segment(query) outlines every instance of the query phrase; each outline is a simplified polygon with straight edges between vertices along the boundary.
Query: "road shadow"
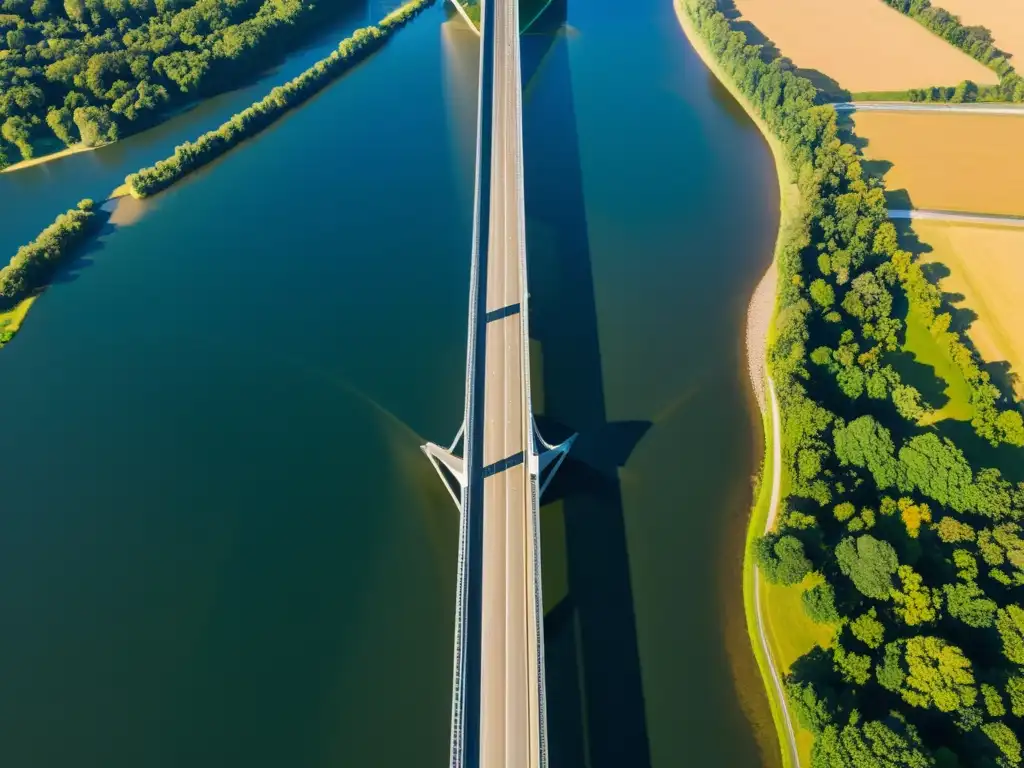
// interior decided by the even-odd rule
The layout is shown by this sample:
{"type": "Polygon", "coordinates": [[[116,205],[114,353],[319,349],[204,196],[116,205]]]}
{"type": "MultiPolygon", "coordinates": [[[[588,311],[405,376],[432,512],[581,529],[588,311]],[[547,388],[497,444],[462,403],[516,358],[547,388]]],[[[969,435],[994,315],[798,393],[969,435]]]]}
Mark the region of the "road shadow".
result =
{"type": "Polygon", "coordinates": [[[524,38],[524,71],[534,71],[530,60],[544,60],[543,73],[525,104],[523,116],[527,229],[531,292],[530,315],[533,361],[540,372],[533,378],[538,424],[549,441],[561,440],[572,432],[580,436],[545,497],[545,514],[556,514],[549,502],[559,500],[564,519],[567,595],[545,620],[545,635],[550,761],[553,768],[650,768],[650,759],[621,492],[617,469],[650,425],[647,421],[610,425],[607,420],[594,288],[567,39],[561,35],[545,40],[533,35],[524,38]]]}

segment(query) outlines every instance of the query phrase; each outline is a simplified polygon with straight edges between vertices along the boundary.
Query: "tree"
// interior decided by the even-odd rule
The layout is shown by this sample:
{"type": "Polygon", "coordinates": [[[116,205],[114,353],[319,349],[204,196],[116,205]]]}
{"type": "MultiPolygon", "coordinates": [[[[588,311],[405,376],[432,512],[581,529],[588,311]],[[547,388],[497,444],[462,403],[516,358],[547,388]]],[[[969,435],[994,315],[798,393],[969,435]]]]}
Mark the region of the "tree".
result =
{"type": "Polygon", "coordinates": [[[999,750],[1008,763],[1003,763],[1015,766],[1021,764],[1021,746],[1015,734],[1005,723],[999,722],[986,723],[980,728],[983,732],[999,750]]]}
{"type": "Polygon", "coordinates": [[[869,656],[851,651],[836,643],[832,650],[835,669],[841,674],[844,681],[858,686],[862,686],[867,683],[871,675],[871,660],[869,656]]]}
{"type": "Polygon", "coordinates": [[[66,15],[73,21],[80,23],[85,21],[86,13],[86,8],[84,0],[64,0],[64,7],[66,15]]]}
{"type": "Polygon", "coordinates": [[[1013,410],[1003,410],[996,418],[995,423],[995,427],[998,438],[1001,442],[1018,447],[1024,446],[1024,418],[1019,411],[1013,410]]]}
{"type": "Polygon", "coordinates": [[[969,525],[960,521],[953,517],[949,516],[945,516],[938,521],[934,528],[940,539],[946,543],[955,543],[965,541],[973,541],[975,537],[974,529],[969,525]]]}
{"type": "Polygon", "coordinates": [[[46,120],[47,124],[58,138],[67,146],[71,146],[76,142],[72,132],[75,128],[71,113],[68,109],[63,108],[49,110],[46,120]]]}
{"type": "Polygon", "coordinates": [[[984,628],[993,626],[997,606],[995,602],[988,598],[975,582],[971,580],[942,586],[946,599],[948,613],[968,626],[976,628],[984,628]]]}
{"type": "Polygon", "coordinates": [[[96,107],[81,107],[75,110],[73,118],[81,136],[82,142],[87,146],[96,146],[106,142],[115,141],[118,137],[117,125],[112,119],[108,110],[96,107]]]}
{"type": "Polygon", "coordinates": [[[916,731],[902,718],[894,714],[885,721],[862,721],[858,713],[854,712],[848,724],[840,728],[836,725],[828,725],[812,744],[811,768],[931,768],[934,764],[926,752],[916,731]]]}
{"type": "Polygon", "coordinates": [[[977,696],[971,664],[961,649],[938,637],[930,636],[919,636],[908,639],[905,644],[905,657],[908,673],[900,692],[902,698],[911,705],[924,708],[933,707],[943,712],[951,712],[973,704],[977,696]]]}
{"type": "Polygon", "coordinates": [[[980,687],[987,714],[991,717],[995,718],[999,718],[1005,715],[1006,711],[1002,698],[998,690],[993,686],[989,684],[982,684],[980,687]]]}
{"type": "Polygon", "coordinates": [[[756,554],[758,563],[763,570],[766,578],[771,583],[790,585],[799,583],[812,570],[812,564],[804,553],[803,544],[793,536],[771,533],[759,538],[756,543],[756,554]]]}
{"type": "Polygon", "coordinates": [[[804,591],[801,596],[804,611],[810,619],[816,623],[825,624],[830,624],[839,622],[841,618],[835,604],[835,595],[833,587],[827,582],[822,582],[804,591]]]}
{"type": "Polygon", "coordinates": [[[33,155],[33,150],[30,137],[30,125],[22,118],[18,116],[11,116],[5,121],[0,129],[0,134],[6,140],[17,146],[21,154],[24,159],[30,159],[33,155]]]}
{"type": "Polygon", "coordinates": [[[922,577],[908,565],[900,565],[897,571],[901,589],[893,589],[891,593],[895,606],[895,612],[907,626],[915,626],[925,623],[931,623],[937,620],[941,606],[941,590],[924,586],[922,577]]]}
{"type": "Polygon", "coordinates": [[[884,626],[877,618],[877,611],[873,606],[868,612],[860,616],[849,625],[854,637],[872,649],[879,647],[884,639],[884,626]]]}
{"type": "Polygon", "coordinates": [[[824,280],[819,278],[813,281],[810,286],[809,291],[812,299],[821,307],[825,310],[831,309],[835,301],[835,293],[833,287],[824,280]]]}
{"type": "Polygon", "coordinates": [[[912,499],[904,497],[898,500],[898,506],[900,513],[908,534],[912,538],[918,537],[921,524],[931,522],[931,513],[929,507],[923,503],[915,504],[912,499]]]}
{"type": "Polygon", "coordinates": [[[962,452],[949,439],[940,439],[935,433],[929,432],[912,438],[899,450],[899,463],[903,467],[908,487],[917,489],[927,497],[962,513],[970,506],[970,492],[973,481],[973,473],[962,452]]]}
{"type": "Polygon", "coordinates": [[[1011,711],[1015,716],[1024,717],[1024,677],[1020,676],[1014,676],[1009,678],[1006,685],[1006,693],[1010,700],[1010,707],[1011,711]]]}
{"type": "Polygon", "coordinates": [[[886,644],[884,649],[883,658],[876,668],[876,677],[880,685],[884,688],[895,693],[900,692],[907,675],[903,660],[902,650],[900,641],[893,641],[886,644]]]}
{"type": "Polygon", "coordinates": [[[843,502],[833,507],[833,516],[840,522],[846,522],[854,516],[856,512],[855,506],[849,502],[843,502]]]}
{"type": "Polygon", "coordinates": [[[953,103],[958,103],[973,102],[977,100],[978,90],[978,86],[973,82],[969,80],[965,80],[958,84],[950,101],[953,103]]]}
{"type": "Polygon", "coordinates": [[[1003,652],[1007,659],[1012,663],[1024,665],[1024,609],[1016,605],[1009,605],[998,611],[998,616],[996,620],[996,626],[1002,642],[1003,652]]]}
{"type": "Polygon", "coordinates": [[[868,469],[879,489],[883,490],[895,486],[899,478],[899,465],[894,456],[894,445],[889,431],[870,416],[862,416],[845,425],[839,425],[834,429],[833,434],[836,455],[844,465],[851,465],[868,469]]]}
{"type": "Polygon", "coordinates": [[[864,595],[879,600],[889,600],[892,587],[892,576],[898,569],[898,558],[891,545],[868,534],[863,534],[855,540],[851,537],[844,538],[836,547],[835,556],[841,571],[850,578],[856,588],[864,595]]]}
{"type": "Polygon", "coordinates": [[[827,725],[832,722],[832,717],[826,700],[812,682],[798,682],[788,678],[785,684],[785,694],[793,709],[799,723],[811,732],[817,735],[827,725]]]}
{"type": "Polygon", "coordinates": [[[914,387],[909,385],[897,385],[892,388],[891,395],[892,401],[898,413],[905,419],[915,423],[919,421],[926,412],[920,392],[914,387]]]}

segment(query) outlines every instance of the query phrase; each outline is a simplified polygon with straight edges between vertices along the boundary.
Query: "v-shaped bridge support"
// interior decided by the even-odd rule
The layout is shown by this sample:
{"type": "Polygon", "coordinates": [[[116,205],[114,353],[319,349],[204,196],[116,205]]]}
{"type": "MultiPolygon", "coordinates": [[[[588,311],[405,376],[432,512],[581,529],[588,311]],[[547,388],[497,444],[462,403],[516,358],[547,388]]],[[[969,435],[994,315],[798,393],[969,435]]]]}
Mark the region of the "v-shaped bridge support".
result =
{"type": "MultiPolygon", "coordinates": [[[[467,481],[463,457],[459,455],[464,440],[465,424],[459,430],[451,445],[445,448],[431,442],[420,447],[440,476],[446,488],[460,510],[462,510],[463,490],[467,481]]],[[[539,498],[541,497],[565,459],[577,435],[572,435],[560,444],[553,445],[544,440],[537,428],[536,421],[531,418],[533,431],[533,447],[529,461],[531,475],[536,478],[539,498]]]]}

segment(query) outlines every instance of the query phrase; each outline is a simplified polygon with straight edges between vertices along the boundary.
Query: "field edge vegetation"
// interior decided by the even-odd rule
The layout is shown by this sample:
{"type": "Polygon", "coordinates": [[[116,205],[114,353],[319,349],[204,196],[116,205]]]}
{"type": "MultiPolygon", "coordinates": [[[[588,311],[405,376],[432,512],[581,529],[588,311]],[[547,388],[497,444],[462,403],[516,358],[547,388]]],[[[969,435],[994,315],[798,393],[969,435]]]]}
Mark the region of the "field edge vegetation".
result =
{"type": "Polygon", "coordinates": [[[996,73],[1001,81],[996,87],[982,86],[966,81],[955,88],[913,89],[907,93],[911,101],[985,101],[1024,102],[1024,79],[1015,70],[1006,53],[996,47],[991,31],[982,26],[965,26],[959,17],[940,7],[934,5],[928,0],[882,0],[889,6],[918,22],[927,29],[996,73]]]}
{"type": "Polygon", "coordinates": [[[750,46],[711,0],[680,0],[687,15],[727,76],[747,98],[783,146],[806,208],[806,217],[777,252],[779,276],[775,333],[768,360],[782,403],[783,469],[790,480],[777,532],[756,538],[755,559],[770,583],[794,585],[817,573],[816,585],[800,596],[807,617],[835,629],[835,643],[828,649],[817,648],[797,660],[786,677],[787,698],[800,723],[814,733],[812,768],[1001,768],[1021,765],[1021,747],[1015,731],[1024,710],[1024,612],[1014,600],[1014,588],[1024,585],[1024,543],[1019,522],[1024,516],[1024,483],[1007,481],[998,469],[973,466],[960,446],[980,441],[1012,448],[1024,445],[1024,423],[983,373],[961,334],[950,330],[939,292],[909,253],[901,250],[878,183],[866,178],[853,146],[840,141],[835,115],[810,82],[761,59],[760,46],[750,46]],[[888,361],[902,348],[903,315],[919,312],[971,386],[972,435],[950,436],[920,423],[930,411],[920,392],[903,380],[888,361]]]}

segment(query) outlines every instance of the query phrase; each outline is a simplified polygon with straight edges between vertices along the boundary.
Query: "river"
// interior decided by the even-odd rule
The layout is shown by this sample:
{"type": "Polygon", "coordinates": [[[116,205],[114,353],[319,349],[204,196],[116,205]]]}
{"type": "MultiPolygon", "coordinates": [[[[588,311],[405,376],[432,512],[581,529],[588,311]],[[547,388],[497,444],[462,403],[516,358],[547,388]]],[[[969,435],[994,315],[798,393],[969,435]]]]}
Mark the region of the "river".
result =
{"type": "MultiPolygon", "coordinates": [[[[122,201],[104,235],[38,299],[18,337],[0,353],[4,461],[0,465],[0,763],[26,768],[438,766],[447,760],[457,517],[452,504],[417,445],[453,438],[462,410],[474,147],[477,38],[440,2],[354,71],[267,131],[165,193],[144,202],[122,201]]],[[[552,767],[777,766],[777,748],[745,632],[739,579],[744,528],[759,443],[743,362],[742,332],[746,302],[769,260],[777,219],[777,190],[770,155],[756,130],[689,49],[668,0],[571,0],[524,40],[526,184],[537,411],[547,437],[581,433],[542,513],[552,767]]],[[[211,126],[322,55],[349,29],[382,12],[356,13],[258,81],[185,112],[160,128],[104,149],[0,176],[0,245],[10,251],[83,196],[104,197],[125,175],[211,126]]]]}

